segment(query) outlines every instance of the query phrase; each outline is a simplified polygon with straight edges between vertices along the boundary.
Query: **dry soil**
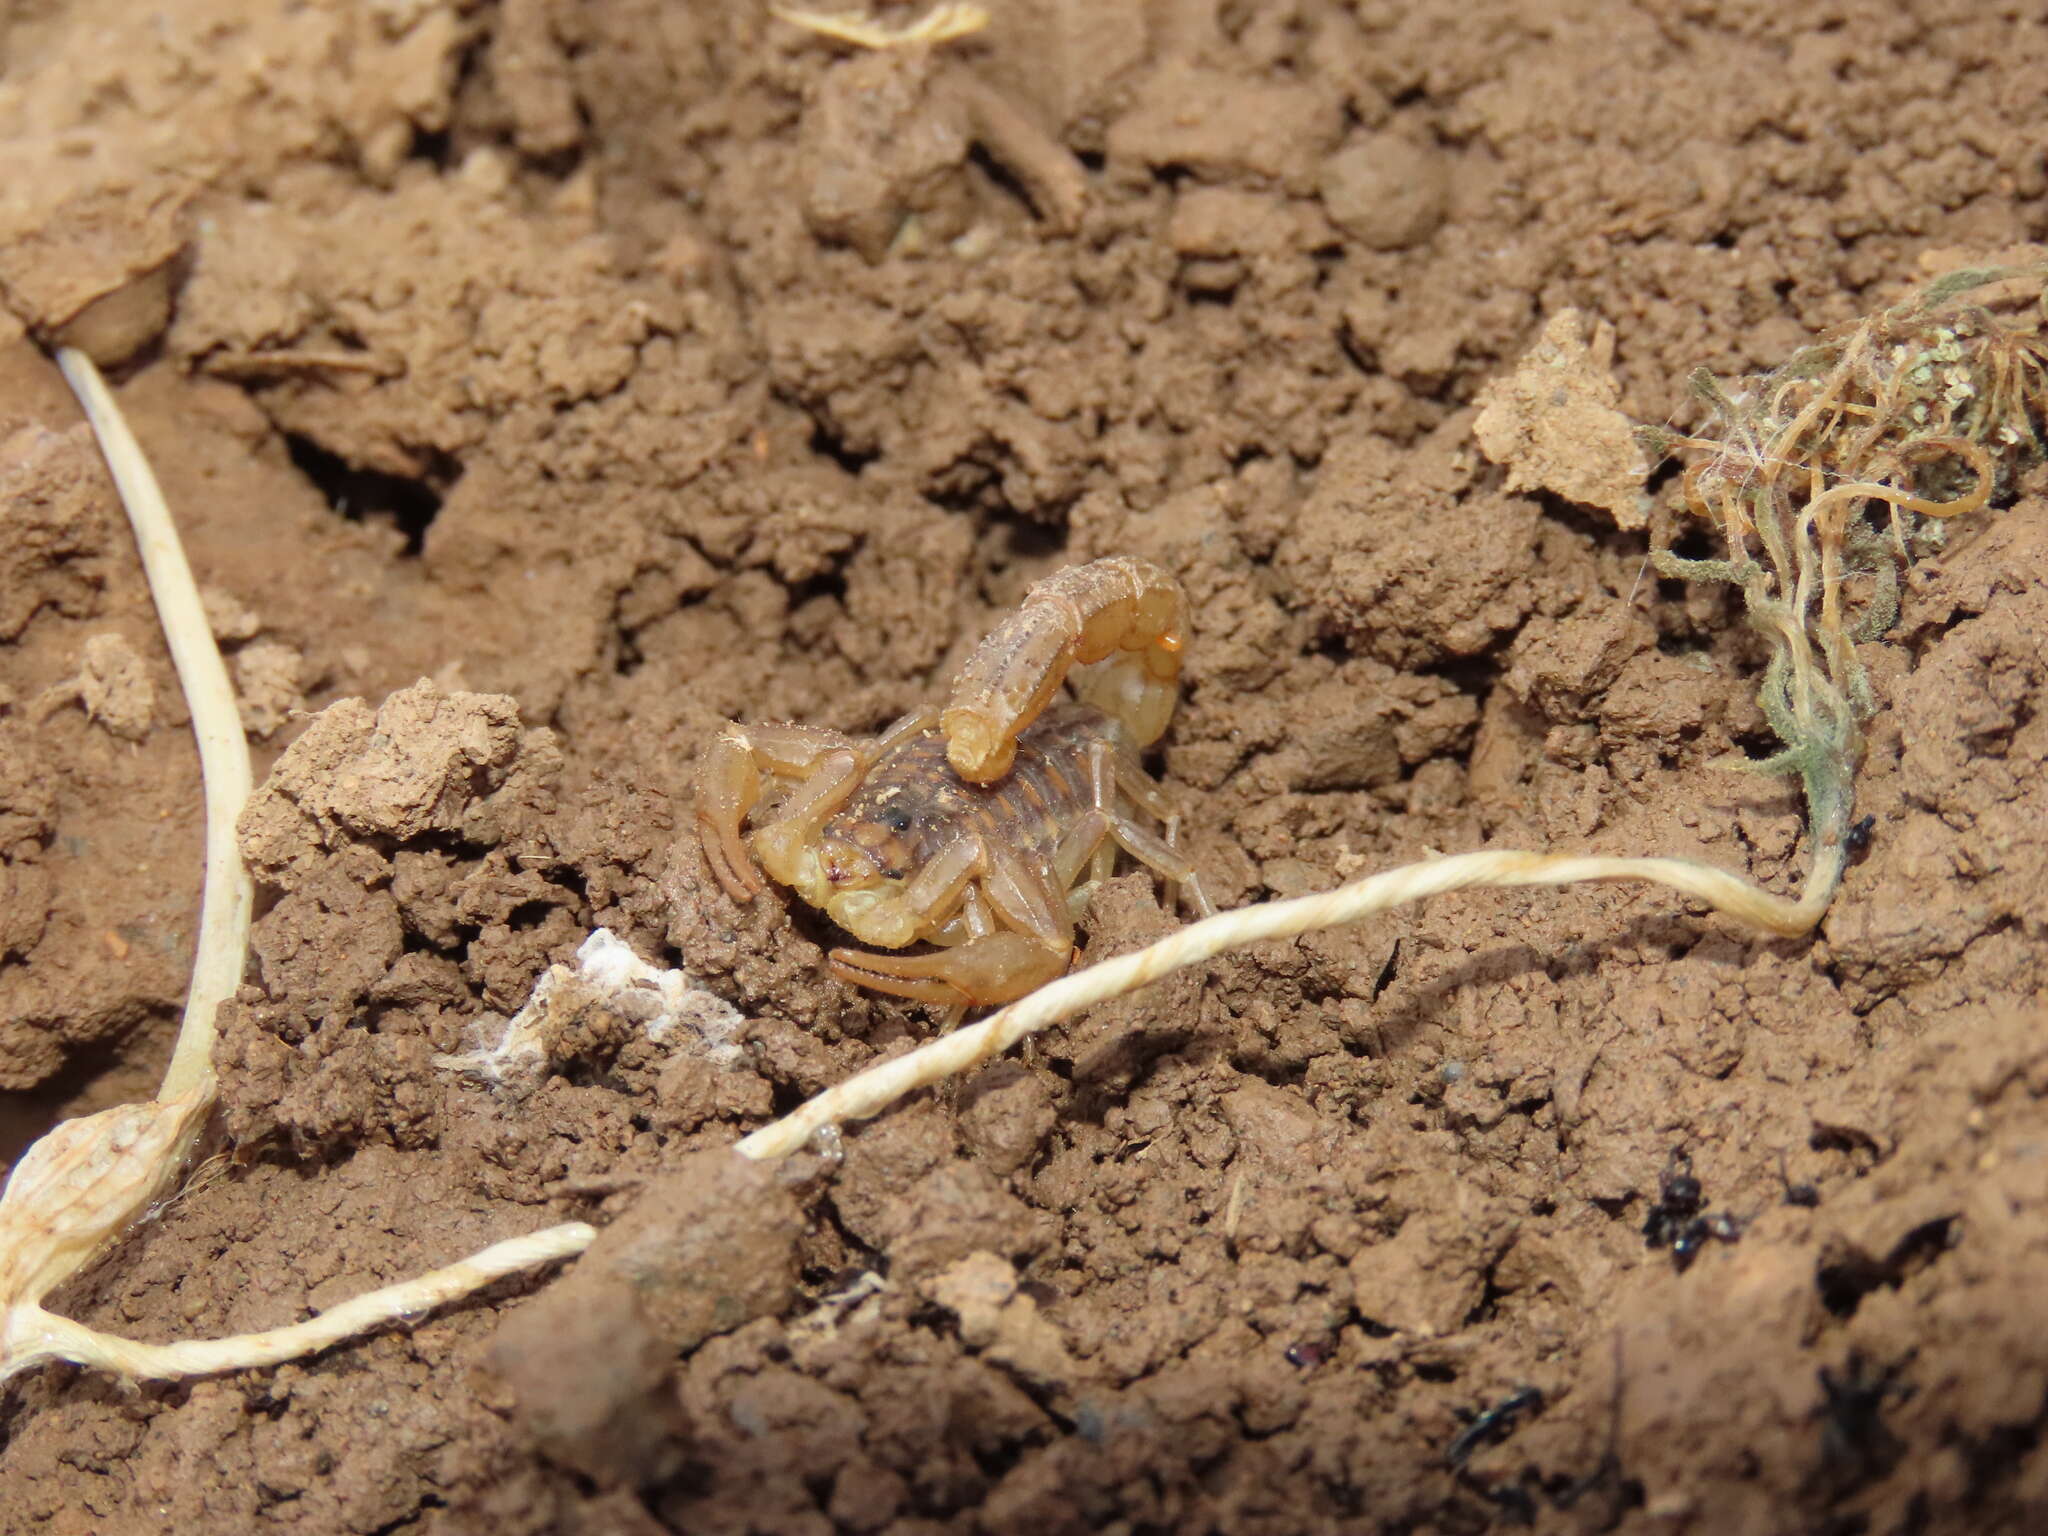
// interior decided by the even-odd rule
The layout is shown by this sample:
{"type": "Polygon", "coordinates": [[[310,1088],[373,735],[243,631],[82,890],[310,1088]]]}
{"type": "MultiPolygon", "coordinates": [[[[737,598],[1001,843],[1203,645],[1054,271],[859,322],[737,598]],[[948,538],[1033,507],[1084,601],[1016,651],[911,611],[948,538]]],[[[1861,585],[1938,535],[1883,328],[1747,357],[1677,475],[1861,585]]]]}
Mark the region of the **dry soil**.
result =
{"type": "MultiPolygon", "coordinates": [[[[1031,580],[1070,561],[1129,552],[1174,570],[1195,605],[1183,707],[1158,760],[1219,902],[1301,893],[1433,850],[1502,846],[1697,855],[1790,890],[1807,860],[1797,796],[1719,762],[1764,747],[1755,641],[1725,597],[1647,576],[1644,535],[1550,492],[1517,490],[1474,446],[1474,400],[1568,307],[1610,326],[1621,410],[1685,422],[1690,370],[1755,371],[1957,261],[2048,237],[2048,32],[2035,7],[1956,0],[1001,1],[985,34],[938,48],[867,54],[734,4],[604,0],[15,0],[0,26],[0,1071],[7,1156],[53,1118],[148,1093],[176,1021],[200,887],[197,757],[117,503],[42,345],[83,311],[182,522],[270,777],[246,830],[263,890],[247,984],[223,1021],[223,1161],[59,1299],[78,1318],[152,1340],[265,1328],[555,1219],[610,1224],[584,1264],[291,1367],[142,1391],[50,1370],[0,1401],[0,1532],[634,1532],[1987,1532],[2048,1522],[2048,1007],[2048,500],[2025,478],[1913,572],[1901,620],[1864,654],[1882,700],[1859,790],[1869,841],[1812,942],[1760,942],[1650,889],[1468,894],[1361,928],[1240,954],[1055,1029],[1018,1055],[758,1179],[714,1150],[935,1024],[824,975],[830,923],[781,897],[738,908],[710,880],[687,829],[692,762],[724,717],[871,728],[924,701],[1031,580]],[[738,1005],[736,1055],[589,1017],[525,1092],[446,1071],[599,923],[738,1005]],[[1681,1267],[1661,1228],[1685,1226],[1684,1161],[1716,1230],[1681,1267]]],[[[1175,922],[1135,874],[1106,889],[1084,927],[1091,956],[1140,944],[1175,922]]]]}

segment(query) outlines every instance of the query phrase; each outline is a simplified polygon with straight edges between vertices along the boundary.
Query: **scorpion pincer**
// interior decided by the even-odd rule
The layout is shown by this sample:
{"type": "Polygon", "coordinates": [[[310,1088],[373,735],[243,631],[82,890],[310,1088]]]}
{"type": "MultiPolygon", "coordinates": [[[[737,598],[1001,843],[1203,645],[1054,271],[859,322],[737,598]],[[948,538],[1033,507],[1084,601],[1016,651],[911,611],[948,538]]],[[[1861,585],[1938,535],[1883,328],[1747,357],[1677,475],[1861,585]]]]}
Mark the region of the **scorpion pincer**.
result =
{"type": "Polygon", "coordinates": [[[1187,624],[1186,597],[1172,575],[1135,557],[1112,557],[1061,570],[1030,589],[1021,607],[983,641],[960,672],[944,707],[915,710],[872,739],[800,725],[728,725],[707,749],[697,773],[696,819],[708,866],[728,894],[743,902],[762,894],[758,865],[864,943],[892,951],[926,941],[934,951],[905,956],[842,948],[830,952],[831,972],[842,981],[956,1009],[1010,1002],[1064,972],[1073,957],[1073,926],[1122,849],[1183,893],[1202,916],[1214,911],[1177,841],[1178,817],[1139,755],[1163,735],[1174,711],[1187,624]],[[770,781],[792,786],[773,813],[745,831],[770,781]]]}

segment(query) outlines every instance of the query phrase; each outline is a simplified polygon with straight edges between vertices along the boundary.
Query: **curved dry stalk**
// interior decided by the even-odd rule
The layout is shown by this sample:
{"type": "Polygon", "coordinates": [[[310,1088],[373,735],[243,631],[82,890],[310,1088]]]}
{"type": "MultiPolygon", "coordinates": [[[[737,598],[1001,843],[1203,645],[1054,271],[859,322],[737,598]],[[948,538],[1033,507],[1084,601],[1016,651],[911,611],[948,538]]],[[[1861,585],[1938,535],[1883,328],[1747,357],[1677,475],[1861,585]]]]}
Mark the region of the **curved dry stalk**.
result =
{"type": "Polygon", "coordinates": [[[218,1339],[151,1344],[117,1338],[43,1311],[18,1321],[10,1314],[1,1339],[10,1370],[59,1361],[104,1369],[127,1378],[180,1379],[277,1364],[309,1355],[400,1320],[415,1320],[446,1303],[465,1298],[493,1281],[578,1254],[596,1237],[596,1230],[585,1223],[566,1223],[494,1244],[463,1260],[418,1277],[357,1296],[305,1321],[276,1329],[218,1339]]]}
{"type": "Polygon", "coordinates": [[[158,483],[94,363],[80,350],[63,348],[56,359],[91,423],[127,513],[198,740],[206,806],[206,857],[200,921],[193,968],[178,1039],[157,1098],[61,1123],[36,1142],[17,1160],[0,1198],[0,1381],[50,1356],[42,1343],[49,1329],[103,1338],[42,1310],[42,1297],[93,1260],[171,1189],[206,1123],[216,1092],[211,1067],[216,1008],[240,983],[254,893],[235,842],[235,823],[251,789],[252,772],[237,702],[158,483]]]}
{"type": "Polygon", "coordinates": [[[1821,592],[1821,624],[1824,635],[1841,635],[1840,561],[1843,539],[1849,516],[1864,501],[1877,501],[1892,508],[1895,536],[1903,549],[1905,539],[1896,519],[1903,511],[1941,520],[1976,512],[1989,500],[1996,478],[1990,455],[1978,445],[1962,439],[1934,439],[1910,445],[1917,451],[1952,452],[1969,460],[1978,481],[1972,490],[1946,501],[1920,497],[1905,489],[1869,479],[1838,484],[1814,494],[1797,514],[1795,537],[1799,558],[1792,603],[1794,614],[1810,614],[1816,579],[1821,592]]]}
{"type": "Polygon", "coordinates": [[[236,845],[236,821],[252,790],[252,769],[235,693],[211,632],[192,573],[157,481],[95,364],[76,348],[61,348],[56,359],[92,424],[130,522],[200,750],[206,814],[205,869],[198,938],[179,1036],[158,1097],[165,1101],[184,1097],[210,1070],[216,1008],[240,985],[254,891],[236,845]]]}
{"type": "MultiPolygon", "coordinates": [[[[819,1094],[791,1114],[735,1143],[736,1154],[761,1161],[788,1156],[828,1126],[870,1118],[913,1091],[970,1070],[1051,1024],[1229,950],[1349,923],[1429,896],[1472,887],[1514,887],[1638,879],[1669,886],[1753,927],[1788,937],[1809,932],[1825,910],[1843,871],[1840,847],[1823,845],[1799,899],[1780,898],[1729,872],[1682,859],[1557,855],[1491,850],[1439,858],[1374,875],[1327,892],[1220,913],[1134,952],[1070,974],[971,1027],[938,1037],[908,1054],[882,1062],[819,1094]]],[[[8,1321],[4,1352],[25,1364],[62,1359],[134,1376],[187,1377],[274,1364],[313,1353],[461,1298],[500,1277],[577,1255],[595,1239],[595,1229],[583,1223],[566,1223],[502,1243],[423,1277],[363,1295],[303,1323],[261,1333],[152,1346],[115,1339],[41,1312],[8,1321]]]]}
{"type": "Polygon", "coordinates": [[[1057,979],[987,1019],[860,1072],[736,1144],[735,1152],[761,1160],[793,1153],[825,1126],[870,1118],[909,1093],[987,1062],[1036,1032],[1089,1006],[1129,993],[1177,970],[1249,944],[1339,926],[1430,896],[1464,888],[1563,885],[1595,881],[1644,880],[1677,889],[1748,925],[1785,937],[1809,933],[1826,909],[1843,871],[1842,848],[1823,844],[1799,899],[1780,898],[1725,870],[1687,860],[1538,854],[1516,851],[1483,851],[1439,858],[1370,876],[1326,892],[1219,913],[1143,948],[1057,979]]]}
{"type": "Polygon", "coordinates": [[[239,986],[246,950],[253,888],[236,846],[236,822],[251,789],[251,768],[237,703],[169,511],[156,480],[96,367],[82,352],[62,348],[57,359],[92,424],[128,515],[199,743],[206,808],[206,867],[196,954],[178,1040],[158,1098],[62,1122],[18,1159],[0,1195],[0,1382],[39,1364],[66,1361],[131,1377],[184,1377],[267,1364],[308,1354],[397,1319],[419,1315],[506,1275],[580,1252],[596,1234],[581,1222],[564,1224],[503,1243],[423,1277],[360,1296],[300,1324],[256,1334],[158,1345],[123,1340],[45,1311],[41,1299],[97,1256],[171,1190],[210,1114],[216,1093],[211,1064],[217,1006],[239,986]]]}

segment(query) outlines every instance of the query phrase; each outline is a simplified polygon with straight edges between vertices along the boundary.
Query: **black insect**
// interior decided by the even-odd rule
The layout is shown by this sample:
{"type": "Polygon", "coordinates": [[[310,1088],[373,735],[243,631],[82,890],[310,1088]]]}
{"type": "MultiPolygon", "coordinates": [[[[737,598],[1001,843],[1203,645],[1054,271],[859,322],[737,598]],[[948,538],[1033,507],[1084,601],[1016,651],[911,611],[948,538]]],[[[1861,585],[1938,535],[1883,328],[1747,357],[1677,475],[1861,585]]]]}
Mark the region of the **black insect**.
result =
{"type": "Polygon", "coordinates": [[[1453,1440],[1445,1453],[1445,1464],[1460,1469],[1478,1447],[1507,1439],[1522,1414],[1540,1412],[1545,1399],[1539,1388],[1524,1385],[1516,1388],[1498,1402],[1475,1416],[1453,1440]]]}
{"type": "Polygon", "coordinates": [[[1687,1267],[1708,1239],[1732,1244],[1740,1240],[1746,1228],[1745,1219],[1725,1211],[1711,1211],[1702,1214],[1696,1221],[1688,1225],[1671,1244],[1674,1261],[1682,1272],[1687,1267]]]}
{"type": "Polygon", "coordinates": [[[1876,819],[1875,815],[1866,815],[1852,824],[1844,838],[1844,848],[1847,855],[1852,858],[1859,856],[1868,849],[1872,840],[1876,819]]]}
{"type": "Polygon", "coordinates": [[[1690,1156],[1682,1148],[1674,1148],[1659,1178],[1659,1197],[1647,1210],[1643,1234],[1650,1248],[1670,1248],[1677,1270],[1684,1272],[1708,1240],[1732,1243],[1740,1239],[1746,1224],[1743,1219],[1726,1211],[1709,1211],[1701,1183],[1693,1174],[1690,1156]]]}
{"type": "Polygon", "coordinates": [[[1690,1158],[1683,1148],[1674,1148],[1659,1176],[1659,1199],[1647,1210],[1643,1233],[1652,1248],[1666,1246],[1682,1226],[1696,1217],[1705,1203],[1702,1185],[1694,1175],[1690,1158]]]}

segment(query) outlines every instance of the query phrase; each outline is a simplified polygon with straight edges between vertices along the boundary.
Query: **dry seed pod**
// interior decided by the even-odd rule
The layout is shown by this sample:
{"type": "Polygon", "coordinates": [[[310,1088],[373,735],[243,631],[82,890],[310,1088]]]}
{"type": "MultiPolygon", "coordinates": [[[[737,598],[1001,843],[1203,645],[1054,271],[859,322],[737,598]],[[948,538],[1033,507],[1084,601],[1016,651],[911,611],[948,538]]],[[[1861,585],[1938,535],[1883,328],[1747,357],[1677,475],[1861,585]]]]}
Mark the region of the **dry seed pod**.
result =
{"type": "Polygon", "coordinates": [[[211,1082],[174,1101],[123,1105],[59,1124],[33,1145],[16,1165],[0,1197],[0,1306],[34,1305],[56,1284],[78,1270],[166,1191],[177,1177],[212,1100],[211,1082]]]}

